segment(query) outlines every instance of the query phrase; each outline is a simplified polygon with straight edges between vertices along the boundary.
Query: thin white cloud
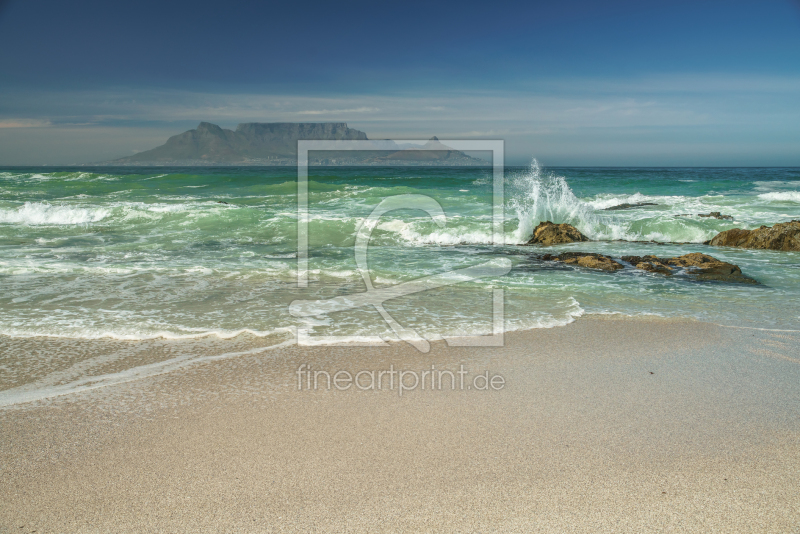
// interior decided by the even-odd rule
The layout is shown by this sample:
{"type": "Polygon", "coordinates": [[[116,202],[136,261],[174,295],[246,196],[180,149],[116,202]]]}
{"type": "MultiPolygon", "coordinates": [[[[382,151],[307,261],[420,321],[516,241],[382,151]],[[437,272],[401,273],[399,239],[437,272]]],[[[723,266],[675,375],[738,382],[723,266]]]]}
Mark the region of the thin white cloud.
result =
{"type": "Polygon", "coordinates": [[[27,128],[46,127],[51,126],[51,122],[49,120],[37,119],[0,119],[0,128],[27,128]]]}
{"type": "Polygon", "coordinates": [[[340,109],[334,109],[330,110],[326,109],[322,110],[305,110],[296,112],[296,114],[301,115],[325,115],[347,113],[375,113],[380,112],[380,108],[368,107],[358,107],[360,108],[340,109]]]}
{"type": "Polygon", "coordinates": [[[229,127],[241,122],[291,122],[303,117],[344,120],[372,129],[390,127],[403,135],[410,128],[423,132],[435,121],[437,131],[502,131],[545,127],[552,130],[586,127],[683,126],[714,124],[782,123],[797,119],[800,108],[795,101],[800,78],[753,77],[676,75],[672,78],[665,77],[621,80],[545,81],[533,84],[526,91],[434,91],[415,94],[321,96],[276,94],[208,93],[174,90],[128,89],[102,91],[48,92],[0,92],[6,110],[15,110],[14,116],[0,117],[10,127],[37,126],[94,123],[99,126],[117,123],[212,121],[229,127]],[[30,117],[23,121],[18,116],[30,117]]]}

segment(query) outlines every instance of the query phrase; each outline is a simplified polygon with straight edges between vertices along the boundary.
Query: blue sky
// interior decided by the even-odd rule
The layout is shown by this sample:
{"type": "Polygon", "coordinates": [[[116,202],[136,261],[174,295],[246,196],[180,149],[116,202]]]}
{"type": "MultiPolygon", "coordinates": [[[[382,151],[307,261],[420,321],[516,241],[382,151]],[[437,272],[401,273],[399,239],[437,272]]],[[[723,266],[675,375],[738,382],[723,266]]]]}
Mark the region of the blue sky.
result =
{"type": "Polygon", "coordinates": [[[237,2],[117,2],[29,0],[0,1],[0,165],[82,163],[119,157],[151,148],[206,119],[228,128],[248,121],[343,121],[375,138],[505,138],[510,163],[525,163],[535,156],[546,165],[800,165],[800,2],[787,0],[754,2],[461,2],[450,5],[431,2],[345,2],[305,3],[237,2]]]}

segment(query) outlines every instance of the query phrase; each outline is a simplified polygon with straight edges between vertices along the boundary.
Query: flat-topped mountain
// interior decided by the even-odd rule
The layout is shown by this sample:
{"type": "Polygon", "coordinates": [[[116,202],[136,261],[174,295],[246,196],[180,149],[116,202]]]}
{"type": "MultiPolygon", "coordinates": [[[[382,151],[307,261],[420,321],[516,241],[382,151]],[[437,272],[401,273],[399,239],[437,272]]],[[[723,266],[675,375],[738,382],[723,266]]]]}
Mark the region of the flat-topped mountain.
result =
{"type": "MultiPolygon", "coordinates": [[[[212,123],[201,122],[197,128],[169,138],[165,144],[156,148],[130,156],[107,162],[111,165],[290,165],[296,162],[298,140],[353,140],[368,141],[366,133],[348,127],[346,123],[242,123],[234,130],[224,129],[212,123]]],[[[314,151],[309,154],[309,163],[327,165],[480,165],[487,163],[441,144],[434,136],[424,147],[432,150],[421,150],[417,147],[406,145],[401,146],[392,141],[384,140],[372,141],[373,151],[314,151]]]]}
{"type": "Polygon", "coordinates": [[[399,161],[436,161],[457,160],[465,156],[465,153],[453,149],[441,143],[435,135],[424,145],[422,150],[413,148],[407,148],[403,150],[386,155],[382,159],[394,162],[399,161]]]}
{"type": "Polygon", "coordinates": [[[172,137],[162,146],[127,157],[115,161],[121,163],[153,162],[168,163],[179,161],[241,163],[255,159],[296,159],[297,141],[302,139],[341,140],[368,140],[365,133],[348,127],[345,123],[243,123],[238,125],[235,131],[222,128],[212,123],[201,122],[197,128],[172,137]]]}

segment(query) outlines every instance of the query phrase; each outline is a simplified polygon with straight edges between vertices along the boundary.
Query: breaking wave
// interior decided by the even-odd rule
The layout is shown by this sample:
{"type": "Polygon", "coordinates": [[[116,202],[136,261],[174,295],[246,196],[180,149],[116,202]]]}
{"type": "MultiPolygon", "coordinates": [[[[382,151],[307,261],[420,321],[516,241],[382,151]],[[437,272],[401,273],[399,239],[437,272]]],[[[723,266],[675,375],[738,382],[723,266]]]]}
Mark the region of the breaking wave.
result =
{"type": "MultiPolygon", "coordinates": [[[[639,192],[621,195],[605,193],[583,200],[577,197],[569,186],[565,177],[552,173],[544,173],[535,158],[528,170],[510,177],[508,190],[512,197],[507,206],[516,213],[517,227],[507,238],[508,243],[523,243],[530,239],[534,229],[540,222],[549,221],[557,224],[566,223],[574,226],[591,239],[599,241],[618,240],[625,241],[702,242],[716,235],[720,230],[718,222],[712,219],[699,219],[696,214],[730,208],[719,208],[710,197],[660,196],[645,195],[639,192]],[[651,208],[619,212],[603,212],[608,208],[625,203],[634,204],[645,202],[657,204],[651,208]]],[[[784,193],[767,193],[783,200],[800,196],[800,192],[784,193]]]]}
{"type": "Polygon", "coordinates": [[[110,214],[110,210],[103,208],[80,208],[62,205],[52,205],[48,203],[27,202],[22,206],[16,209],[0,209],[0,223],[20,224],[33,226],[40,225],[79,225],[97,222],[105,218],[110,214]]]}
{"type": "Polygon", "coordinates": [[[640,202],[650,199],[638,193],[629,196],[624,200],[617,198],[608,198],[591,201],[583,201],[576,196],[568,184],[565,177],[542,171],[535,158],[526,172],[512,176],[510,180],[510,191],[513,195],[509,207],[516,212],[518,226],[508,239],[508,243],[523,243],[530,239],[534,228],[541,222],[550,221],[558,224],[565,223],[573,225],[590,238],[594,240],[632,240],[649,239],[642,232],[632,228],[632,221],[610,215],[597,213],[598,210],[625,202],[640,202]]]}
{"type": "MultiPolygon", "coordinates": [[[[701,213],[724,210],[727,214],[733,211],[730,207],[719,207],[720,198],[646,195],[639,192],[623,194],[599,193],[593,197],[582,199],[575,194],[564,177],[551,172],[544,172],[534,158],[530,168],[508,176],[506,188],[506,217],[508,224],[505,231],[505,244],[522,244],[529,240],[535,227],[541,222],[566,223],[574,226],[591,239],[597,241],[645,241],[702,243],[717,234],[725,223],[714,219],[697,217],[701,213]],[[650,203],[654,206],[611,212],[603,210],[622,204],[650,203]]],[[[486,245],[495,243],[491,228],[491,218],[449,217],[445,228],[438,228],[427,220],[383,220],[377,229],[392,235],[394,244],[447,246],[456,245],[486,245]]],[[[799,193],[768,193],[782,199],[799,193]]]]}
{"type": "Polygon", "coordinates": [[[791,202],[800,203],[800,191],[787,191],[783,192],[774,192],[759,194],[758,198],[769,201],[791,202]]]}

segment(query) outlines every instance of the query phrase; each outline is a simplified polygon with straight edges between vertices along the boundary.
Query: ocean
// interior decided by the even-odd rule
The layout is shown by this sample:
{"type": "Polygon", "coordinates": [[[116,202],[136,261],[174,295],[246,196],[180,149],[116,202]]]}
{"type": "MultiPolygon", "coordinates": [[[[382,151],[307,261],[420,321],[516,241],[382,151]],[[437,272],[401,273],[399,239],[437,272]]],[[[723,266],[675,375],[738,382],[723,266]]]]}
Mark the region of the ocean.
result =
{"type": "Polygon", "coordinates": [[[83,339],[105,338],[124,339],[261,336],[303,328],[310,343],[396,337],[375,307],[363,307],[312,317],[295,317],[288,311],[292,301],[353,296],[366,290],[353,253],[358,226],[383,199],[400,194],[425,195],[441,205],[447,220],[442,228],[424,211],[404,209],[383,214],[372,234],[368,256],[370,279],[377,289],[498,259],[511,262],[511,272],[388,299],[383,306],[398,323],[433,341],[444,336],[484,334],[492,332],[493,290],[502,289],[505,330],[560,327],[589,314],[649,315],[690,318],[732,326],[793,330],[800,328],[800,253],[719,248],[702,245],[719,232],[733,227],[752,228],[800,218],[800,168],[540,168],[535,161],[530,167],[506,167],[504,190],[504,243],[494,243],[492,231],[492,174],[490,168],[327,167],[309,168],[308,288],[297,287],[297,172],[295,168],[4,168],[0,172],[0,335],[12,337],[48,336],[83,339]],[[738,266],[759,285],[706,282],[627,269],[611,273],[555,265],[536,258],[537,253],[586,250],[615,256],[655,254],[664,257],[700,251],[738,266]],[[522,246],[540,220],[572,224],[594,241],[544,248],[522,246]],[[620,203],[656,203],[615,212],[604,209],[620,203]],[[733,217],[733,221],[697,217],[714,210],[733,217]]]}

